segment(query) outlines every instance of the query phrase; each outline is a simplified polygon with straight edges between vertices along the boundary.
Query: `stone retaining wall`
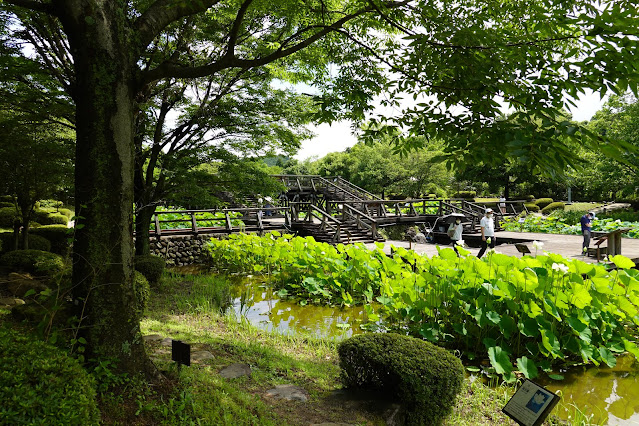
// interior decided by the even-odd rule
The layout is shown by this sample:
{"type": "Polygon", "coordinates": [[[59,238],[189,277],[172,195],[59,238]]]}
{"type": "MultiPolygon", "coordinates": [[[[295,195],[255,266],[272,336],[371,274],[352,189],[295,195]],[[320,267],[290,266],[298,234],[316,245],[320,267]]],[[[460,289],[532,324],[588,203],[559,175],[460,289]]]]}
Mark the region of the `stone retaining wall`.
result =
{"type": "Polygon", "coordinates": [[[225,234],[217,234],[215,235],[193,236],[172,236],[162,237],[159,239],[155,238],[151,238],[150,243],[150,253],[161,257],[165,259],[167,266],[182,266],[197,263],[201,263],[204,259],[203,248],[205,251],[205,245],[212,237],[221,239],[229,237],[225,234]]]}

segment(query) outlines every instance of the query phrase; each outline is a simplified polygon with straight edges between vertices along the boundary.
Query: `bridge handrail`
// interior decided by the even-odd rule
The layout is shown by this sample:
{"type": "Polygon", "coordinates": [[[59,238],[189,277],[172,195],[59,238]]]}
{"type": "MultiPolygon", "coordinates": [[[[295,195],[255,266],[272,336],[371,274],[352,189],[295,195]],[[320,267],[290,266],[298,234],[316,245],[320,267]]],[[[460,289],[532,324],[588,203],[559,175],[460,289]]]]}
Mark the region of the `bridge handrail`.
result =
{"type": "Polygon", "coordinates": [[[381,200],[381,198],[356,185],[344,179],[340,176],[338,176],[337,179],[339,182],[348,187],[351,187],[373,199],[381,200]]]}
{"type": "Polygon", "coordinates": [[[319,176],[315,178],[313,178],[318,180],[323,183],[324,183],[324,185],[333,187],[338,189],[334,193],[341,192],[355,198],[355,199],[362,200],[355,194],[351,193],[351,192],[346,190],[333,182],[323,177],[319,176]]]}
{"type": "Polygon", "coordinates": [[[344,204],[345,209],[342,210],[344,215],[348,209],[348,214],[356,220],[358,227],[362,226],[370,230],[373,238],[374,239],[378,237],[378,224],[377,220],[365,213],[351,206],[344,204]],[[370,222],[370,223],[361,220],[361,216],[370,222]]]}

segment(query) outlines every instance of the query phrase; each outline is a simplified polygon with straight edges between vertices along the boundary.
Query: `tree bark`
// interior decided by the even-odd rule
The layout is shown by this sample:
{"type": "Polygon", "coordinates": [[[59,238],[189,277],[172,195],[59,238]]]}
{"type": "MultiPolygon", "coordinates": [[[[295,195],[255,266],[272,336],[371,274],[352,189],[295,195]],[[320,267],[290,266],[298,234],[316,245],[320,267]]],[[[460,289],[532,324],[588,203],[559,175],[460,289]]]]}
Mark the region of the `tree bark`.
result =
{"type": "Polygon", "coordinates": [[[135,64],[123,3],[97,0],[68,0],[62,20],[69,38],[74,61],[76,80],[75,92],[77,137],[75,179],[76,212],[77,216],[74,249],[73,281],[75,298],[79,303],[81,333],[87,340],[87,357],[103,357],[117,359],[120,371],[132,374],[152,371],[141,337],[139,322],[133,308],[134,301],[132,256],[133,252],[132,224],[133,214],[133,139],[135,64]]]}
{"type": "Polygon", "coordinates": [[[149,230],[155,209],[155,206],[144,206],[136,210],[135,227],[136,231],[135,250],[135,255],[150,255],[150,234],[149,230]]]}

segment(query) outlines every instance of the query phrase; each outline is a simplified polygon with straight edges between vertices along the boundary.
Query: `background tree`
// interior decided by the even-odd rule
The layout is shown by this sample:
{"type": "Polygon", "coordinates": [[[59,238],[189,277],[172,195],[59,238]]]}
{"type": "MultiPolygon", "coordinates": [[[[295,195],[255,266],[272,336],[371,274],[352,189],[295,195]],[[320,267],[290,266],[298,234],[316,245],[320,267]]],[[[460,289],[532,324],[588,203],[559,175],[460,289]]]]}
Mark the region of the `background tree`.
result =
{"type": "Polygon", "coordinates": [[[28,240],[30,224],[36,204],[39,200],[48,198],[55,194],[60,188],[72,186],[73,164],[72,152],[73,148],[73,136],[58,126],[47,123],[34,122],[15,115],[3,114],[0,120],[0,174],[3,178],[5,192],[15,197],[21,220],[21,229],[22,247],[28,250],[28,240]]]}

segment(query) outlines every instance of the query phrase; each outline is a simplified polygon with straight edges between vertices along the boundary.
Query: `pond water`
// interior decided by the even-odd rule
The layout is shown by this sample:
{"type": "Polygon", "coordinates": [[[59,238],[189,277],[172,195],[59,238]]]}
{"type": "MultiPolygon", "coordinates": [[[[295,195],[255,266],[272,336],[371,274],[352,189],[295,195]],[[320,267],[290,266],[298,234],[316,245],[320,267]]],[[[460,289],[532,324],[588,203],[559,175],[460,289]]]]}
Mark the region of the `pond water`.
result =
{"type": "Polygon", "coordinates": [[[363,331],[358,326],[366,320],[366,313],[362,307],[335,307],[312,305],[302,306],[291,300],[280,300],[270,287],[256,279],[247,278],[238,282],[232,290],[233,301],[232,308],[238,317],[243,317],[256,326],[266,330],[279,332],[285,334],[303,334],[317,337],[343,339],[363,331]]]}
{"type": "MultiPolygon", "coordinates": [[[[362,332],[359,325],[366,321],[366,313],[362,307],[343,308],[312,305],[301,306],[293,301],[282,300],[263,282],[255,278],[238,279],[232,291],[233,299],[231,307],[239,318],[243,317],[257,327],[286,334],[298,334],[337,339],[343,339],[362,332]]],[[[618,357],[617,366],[611,369],[605,366],[576,367],[561,373],[565,380],[557,381],[547,378],[538,378],[534,380],[552,391],[561,394],[563,406],[577,405],[585,415],[594,415],[592,421],[598,424],[621,425],[639,425],[639,363],[630,356],[618,357]]],[[[566,419],[572,414],[567,410],[556,413],[561,417],[566,419]]]]}

